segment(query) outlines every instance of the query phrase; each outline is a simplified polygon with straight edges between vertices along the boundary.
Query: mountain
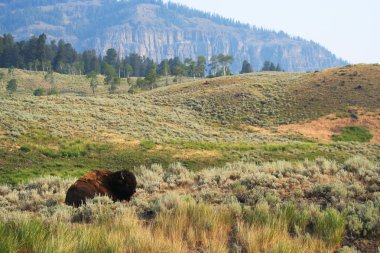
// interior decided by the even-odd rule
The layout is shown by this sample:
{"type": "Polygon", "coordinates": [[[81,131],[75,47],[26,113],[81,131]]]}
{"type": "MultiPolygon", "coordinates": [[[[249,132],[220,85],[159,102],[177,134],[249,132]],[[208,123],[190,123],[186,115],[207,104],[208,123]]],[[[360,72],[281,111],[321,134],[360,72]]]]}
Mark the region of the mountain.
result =
{"type": "Polygon", "coordinates": [[[257,28],[215,15],[207,13],[176,4],[153,0],[86,0],[82,1],[68,0],[39,0],[35,1],[13,0],[0,0],[0,33],[12,33],[17,39],[28,39],[33,35],[45,33],[50,40],[56,40],[63,39],[73,44],[76,49],[81,50],[94,48],[100,54],[104,54],[108,48],[114,47],[122,56],[131,53],[137,53],[157,61],[178,56],[182,59],[189,57],[194,58],[199,55],[203,55],[210,59],[212,55],[221,54],[231,54],[234,58],[232,69],[235,73],[240,70],[243,60],[250,60],[255,70],[259,69],[266,59],[278,64],[287,71],[309,71],[339,66],[348,64],[315,42],[289,36],[283,32],[276,32],[257,28]]]}

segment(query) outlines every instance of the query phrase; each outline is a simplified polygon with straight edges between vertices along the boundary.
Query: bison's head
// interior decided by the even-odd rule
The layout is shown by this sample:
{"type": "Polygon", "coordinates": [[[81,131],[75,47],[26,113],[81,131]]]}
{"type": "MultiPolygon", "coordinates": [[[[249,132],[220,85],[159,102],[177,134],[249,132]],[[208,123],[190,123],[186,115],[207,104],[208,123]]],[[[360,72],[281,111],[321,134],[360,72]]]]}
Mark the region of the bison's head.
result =
{"type": "Polygon", "coordinates": [[[110,189],[114,195],[117,200],[127,200],[129,201],[132,196],[136,191],[136,184],[137,186],[136,179],[134,175],[134,174],[127,170],[122,170],[124,171],[119,171],[112,174],[109,178],[108,184],[109,184],[110,189]]]}

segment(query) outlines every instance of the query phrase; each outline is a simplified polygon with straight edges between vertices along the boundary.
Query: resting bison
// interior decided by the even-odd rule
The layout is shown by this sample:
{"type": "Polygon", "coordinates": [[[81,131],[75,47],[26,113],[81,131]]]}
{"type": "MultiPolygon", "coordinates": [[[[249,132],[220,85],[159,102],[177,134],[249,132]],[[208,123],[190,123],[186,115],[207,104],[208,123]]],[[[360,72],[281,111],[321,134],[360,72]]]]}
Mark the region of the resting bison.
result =
{"type": "Polygon", "coordinates": [[[98,195],[105,195],[110,197],[114,201],[130,200],[136,189],[136,179],[134,175],[130,172],[126,170],[115,172],[104,170],[96,170],[86,174],[78,179],[68,190],[66,196],[65,203],[72,206],[77,207],[86,202],[86,199],[91,199],[98,195]]]}

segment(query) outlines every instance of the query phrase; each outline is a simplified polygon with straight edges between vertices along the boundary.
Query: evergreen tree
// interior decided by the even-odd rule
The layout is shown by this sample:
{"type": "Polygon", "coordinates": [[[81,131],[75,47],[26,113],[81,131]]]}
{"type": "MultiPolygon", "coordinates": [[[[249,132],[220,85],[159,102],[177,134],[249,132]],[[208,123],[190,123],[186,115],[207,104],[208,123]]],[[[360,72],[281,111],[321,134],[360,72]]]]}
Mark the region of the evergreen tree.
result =
{"type": "Polygon", "coordinates": [[[270,71],[271,62],[269,61],[265,61],[262,68],[261,67],[261,71],[270,71]]]}
{"type": "Polygon", "coordinates": [[[107,50],[106,55],[104,58],[104,61],[109,64],[113,66],[115,68],[116,68],[118,61],[118,55],[115,49],[113,48],[111,48],[107,50]]]}
{"type": "Polygon", "coordinates": [[[35,58],[37,58],[41,65],[42,69],[42,71],[45,71],[46,53],[46,35],[43,33],[38,37],[37,42],[36,54],[35,58]]]}
{"type": "Polygon", "coordinates": [[[195,77],[196,69],[196,63],[189,58],[186,58],[184,62],[185,74],[190,77],[195,77]]]}
{"type": "Polygon", "coordinates": [[[247,60],[244,60],[242,65],[242,69],[240,73],[240,74],[249,73],[253,72],[251,65],[247,60]]]}
{"type": "Polygon", "coordinates": [[[63,70],[63,66],[65,58],[66,53],[65,50],[64,45],[64,41],[62,40],[61,39],[58,43],[58,48],[57,53],[54,58],[53,61],[53,69],[58,72],[62,72],[63,70]]]}
{"type": "Polygon", "coordinates": [[[129,63],[131,66],[133,70],[133,72],[131,76],[140,77],[142,64],[142,58],[138,54],[132,53],[134,54],[130,54],[128,58],[129,58],[129,63]]]}
{"type": "Polygon", "coordinates": [[[204,77],[205,75],[206,62],[206,58],[203,56],[198,56],[197,60],[196,71],[196,75],[199,77],[204,77]]]}
{"type": "Polygon", "coordinates": [[[212,56],[211,59],[209,66],[210,66],[210,70],[211,70],[213,74],[211,75],[214,77],[216,77],[217,73],[219,69],[219,61],[218,56],[212,56]]]}
{"type": "Polygon", "coordinates": [[[276,71],[276,68],[273,62],[271,62],[269,71],[276,71]]]}
{"type": "Polygon", "coordinates": [[[174,76],[175,74],[175,81],[178,82],[182,83],[182,78],[185,74],[185,67],[179,59],[177,56],[173,61],[173,68],[172,72],[174,76]]]}
{"type": "Polygon", "coordinates": [[[156,88],[157,73],[156,69],[156,65],[154,64],[153,63],[148,71],[147,77],[146,75],[145,80],[146,84],[150,85],[150,86],[152,90],[155,86],[156,88]]]}
{"type": "Polygon", "coordinates": [[[88,74],[92,72],[100,73],[100,67],[99,60],[96,54],[95,50],[85,50],[82,55],[82,57],[84,72],[86,74],[88,74]]]}
{"type": "Polygon", "coordinates": [[[8,83],[6,87],[6,90],[11,94],[17,90],[17,83],[16,79],[10,79],[12,80],[8,81],[8,83]]]}
{"type": "Polygon", "coordinates": [[[2,86],[4,85],[4,81],[5,75],[3,72],[0,72],[0,79],[2,86]]]}
{"type": "Polygon", "coordinates": [[[262,71],[282,71],[281,67],[278,63],[277,66],[272,62],[270,61],[265,61],[261,70],[262,71]]]}
{"type": "Polygon", "coordinates": [[[159,71],[162,76],[165,76],[165,84],[168,85],[168,81],[169,69],[169,61],[166,59],[162,61],[159,66],[159,71]]]}

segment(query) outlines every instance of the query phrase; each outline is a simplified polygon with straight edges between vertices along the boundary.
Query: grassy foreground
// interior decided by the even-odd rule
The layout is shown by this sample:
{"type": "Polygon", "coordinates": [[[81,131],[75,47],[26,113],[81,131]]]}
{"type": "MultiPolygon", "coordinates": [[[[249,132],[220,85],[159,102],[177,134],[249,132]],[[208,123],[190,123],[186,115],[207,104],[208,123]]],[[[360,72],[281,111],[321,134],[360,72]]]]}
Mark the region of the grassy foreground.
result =
{"type": "Polygon", "coordinates": [[[212,168],[197,172],[191,172],[180,164],[172,164],[166,168],[156,164],[149,167],[135,168],[138,181],[138,191],[130,203],[114,203],[105,197],[99,197],[93,200],[86,206],[76,209],[64,205],[65,191],[73,181],[54,177],[42,178],[16,186],[0,186],[0,252],[200,252],[337,252],[355,252],[353,245],[366,252],[375,252],[379,243],[380,225],[379,164],[373,163],[362,157],[354,157],[341,164],[321,158],[314,162],[292,163],[284,162],[266,163],[262,165],[251,163],[234,163],[218,168],[212,168]]]}

